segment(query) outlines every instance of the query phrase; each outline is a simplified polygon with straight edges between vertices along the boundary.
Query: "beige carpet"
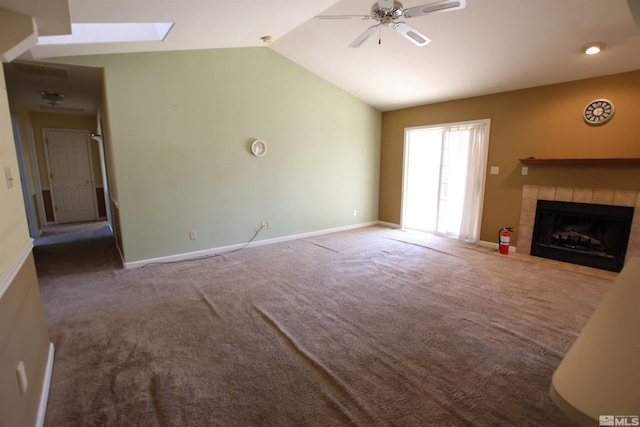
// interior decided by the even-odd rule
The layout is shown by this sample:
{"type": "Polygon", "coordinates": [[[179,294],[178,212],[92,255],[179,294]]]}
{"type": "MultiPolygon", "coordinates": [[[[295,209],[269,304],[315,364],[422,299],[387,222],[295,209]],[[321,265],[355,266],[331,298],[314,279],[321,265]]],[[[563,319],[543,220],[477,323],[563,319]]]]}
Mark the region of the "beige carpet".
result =
{"type": "Polygon", "coordinates": [[[233,254],[200,261],[122,270],[110,236],[95,236],[91,240],[36,247],[35,251],[46,315],[56,355],[45,425],[49,426],[386,426],[573,426],[549,399],[550,376],[610,286],[612,276],[599,277],[594,271],[521,256],[511,256],[442,238],[377,227],[243,249],[233,254]]]}

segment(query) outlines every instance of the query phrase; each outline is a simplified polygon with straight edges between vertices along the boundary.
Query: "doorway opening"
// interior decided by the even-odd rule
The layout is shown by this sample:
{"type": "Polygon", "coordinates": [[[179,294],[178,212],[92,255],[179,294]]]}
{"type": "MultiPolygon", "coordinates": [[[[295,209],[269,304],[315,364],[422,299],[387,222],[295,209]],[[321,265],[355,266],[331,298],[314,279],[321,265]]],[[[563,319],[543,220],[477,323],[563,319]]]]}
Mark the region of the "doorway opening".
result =
{"type": "Polygon", "coordinates": [[[35,239],[53,231],[55,225],[107,221],[111,223],[105,148],[101,138],[97,139],[93,135],[102,133],[102,117],[106,108],[103,101],[104,75],[102,68],[21,60],[3,66],[16,143],[16,151],[24,155],[18,159],[25,202],[30,236],[35,239]],[[51,105],[42,97],[32,96],[45,90],[63,94],[63,103],[51,105]]]}
{"type": "Polygon", "coordinates": [[[405,129],[402,210],[401,226],[408,229],[431,232],[468,241],[477,241],[479,237],[485,182],[489,135],[490,119],[476,121],[410,128],[405,129]]]}

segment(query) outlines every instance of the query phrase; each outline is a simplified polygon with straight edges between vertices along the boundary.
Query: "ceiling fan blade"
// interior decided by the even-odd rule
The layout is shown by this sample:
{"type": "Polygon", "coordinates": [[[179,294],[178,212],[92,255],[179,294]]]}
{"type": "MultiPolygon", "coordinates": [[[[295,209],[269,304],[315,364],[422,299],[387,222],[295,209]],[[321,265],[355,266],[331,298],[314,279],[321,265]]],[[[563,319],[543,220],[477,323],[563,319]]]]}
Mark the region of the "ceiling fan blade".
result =
{"type": "Polygon", "coordinates": [[[313,17],[316,19],[358,19],[365,20],[372,19],[372,15],[320,15],[313,17]]]}
{"type": "Polygon", "coordinates": [[[392,25],[393,29],[402,35],[410,41],[420,47],[424,46],[430,43],[431,41],[429,38],[419,32],[414,28],[407,24],[403,22],[399,22],[392,25]]]}
{"type": "Polygon", "coordinates": [[[373,34],[374,34],[379,27],[379,24],[370,27],[366,30],[348,46],[352,48],[357,48],[373,34]]]}
{"type": "Polygon", "coordinates": [[[466,7],[466,0],[442,0],[436,2],[404,9],[403,15],[408,18],[424,15],[432,13],[455,11],[466,7]]]}

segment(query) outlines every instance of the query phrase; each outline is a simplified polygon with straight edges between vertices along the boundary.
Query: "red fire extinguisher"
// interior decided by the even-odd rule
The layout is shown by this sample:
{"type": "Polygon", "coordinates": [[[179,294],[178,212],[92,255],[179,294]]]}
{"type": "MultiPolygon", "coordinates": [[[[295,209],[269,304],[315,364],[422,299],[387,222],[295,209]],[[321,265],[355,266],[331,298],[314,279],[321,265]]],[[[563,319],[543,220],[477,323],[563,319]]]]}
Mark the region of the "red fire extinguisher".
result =
{"type": "Polygon", "coordinates": [[[504,254],[509,254],[509,247],[511,234],[514,230],[510,227],[506,227],[501,229],[498,233],[499,253],[504,254]]]}

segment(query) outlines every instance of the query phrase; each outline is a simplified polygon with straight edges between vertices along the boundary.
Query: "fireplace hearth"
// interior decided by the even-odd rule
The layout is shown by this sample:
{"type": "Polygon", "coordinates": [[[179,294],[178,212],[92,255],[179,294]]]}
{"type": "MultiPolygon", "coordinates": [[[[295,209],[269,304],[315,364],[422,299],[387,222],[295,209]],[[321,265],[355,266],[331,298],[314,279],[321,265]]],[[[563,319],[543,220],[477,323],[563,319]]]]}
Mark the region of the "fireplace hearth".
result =
{"type": "Polygon", "coordinates": [[[537,205],[531,247],[531,255],[543,257],[606,270],[619,272],[623,267],[634,213],[634,207],[592,204],[544,200],[538,200],[537,205]]]}

